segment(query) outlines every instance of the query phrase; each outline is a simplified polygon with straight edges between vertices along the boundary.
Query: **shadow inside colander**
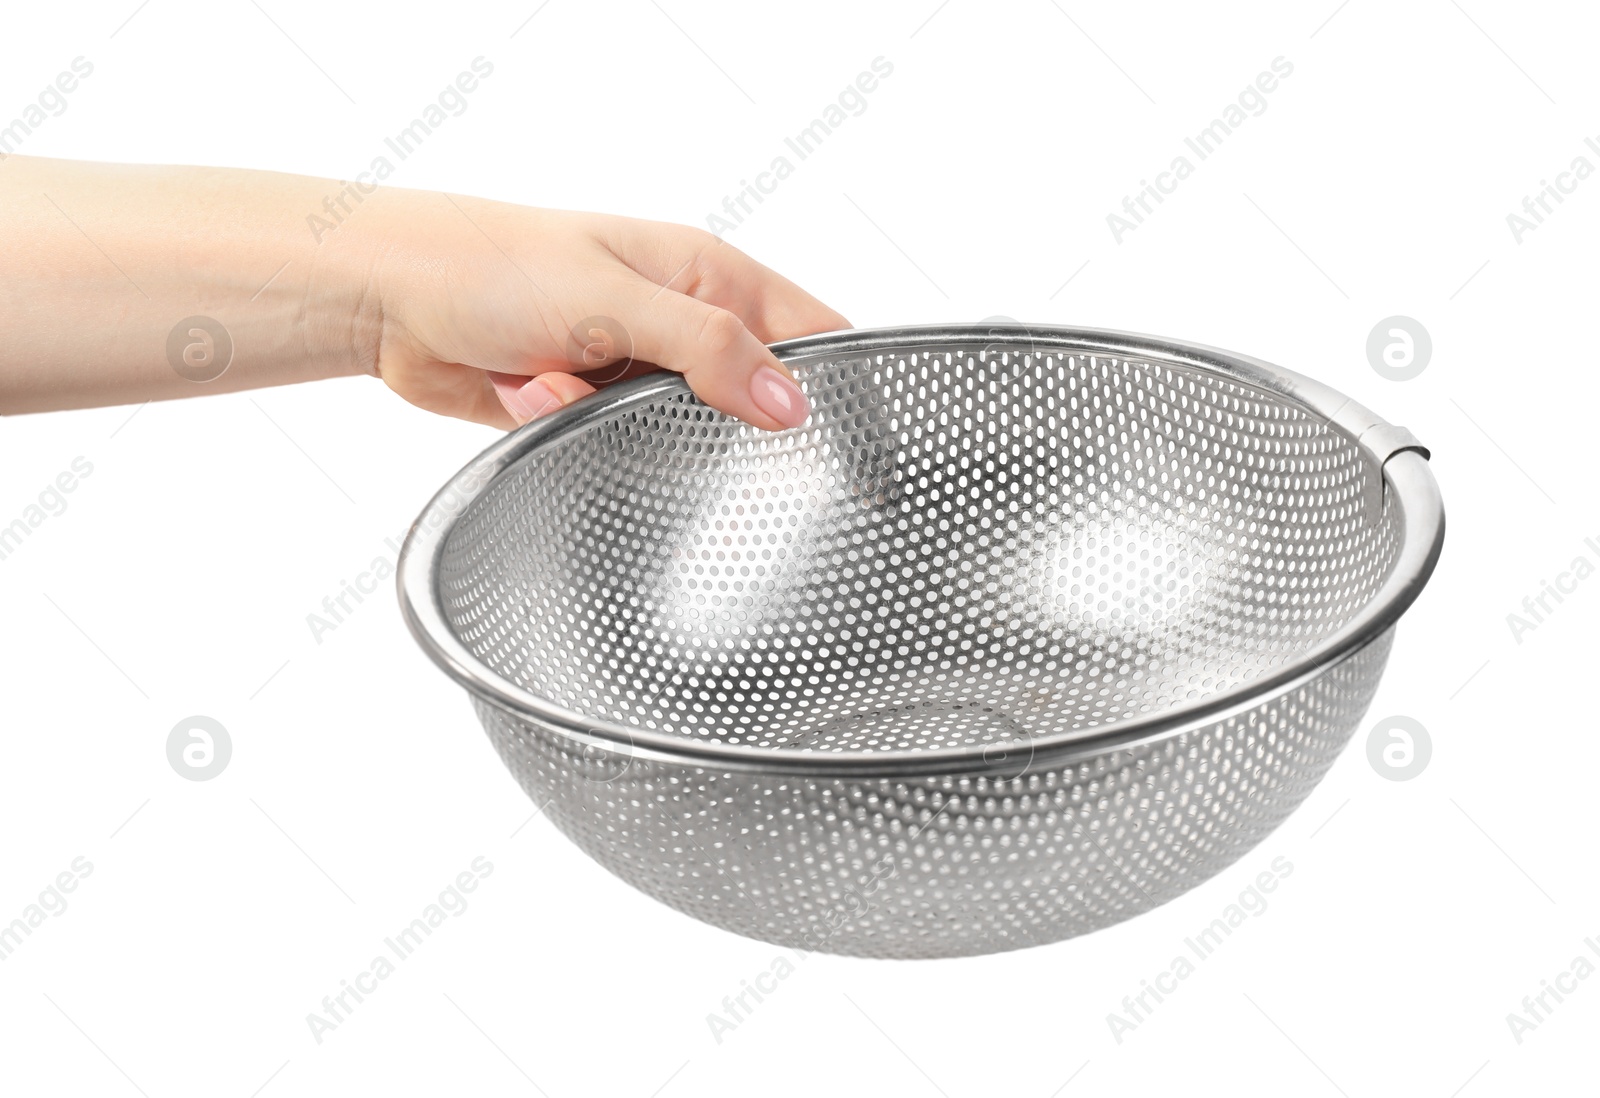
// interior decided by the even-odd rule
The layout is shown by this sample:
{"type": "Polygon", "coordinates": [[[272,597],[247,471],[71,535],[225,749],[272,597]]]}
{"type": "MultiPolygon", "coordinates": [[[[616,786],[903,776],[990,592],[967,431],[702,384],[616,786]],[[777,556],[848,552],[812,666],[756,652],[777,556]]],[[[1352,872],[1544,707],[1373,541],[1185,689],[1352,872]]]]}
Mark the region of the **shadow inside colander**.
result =
{"type": "Polygon", "coordinates": [[[439,583],[456,634],[487,664],[541,696],[593,718],[726,742],[838,750],[986,742],[1010,722],[1030,736],[1102,724],[1223,691],[1286,662],[1344,623],[1385,577],[1398,541],[1394,516],[1362,512],[1368,463],[1351,441],[1283,398],[1184,367],[1068,353],[989,356],[967,347],[802,364],[814,415],[803,429],[765,434],[680,396],[631,410],[556,444],[537,449],[470,509],[448,539],[439,583]]]}

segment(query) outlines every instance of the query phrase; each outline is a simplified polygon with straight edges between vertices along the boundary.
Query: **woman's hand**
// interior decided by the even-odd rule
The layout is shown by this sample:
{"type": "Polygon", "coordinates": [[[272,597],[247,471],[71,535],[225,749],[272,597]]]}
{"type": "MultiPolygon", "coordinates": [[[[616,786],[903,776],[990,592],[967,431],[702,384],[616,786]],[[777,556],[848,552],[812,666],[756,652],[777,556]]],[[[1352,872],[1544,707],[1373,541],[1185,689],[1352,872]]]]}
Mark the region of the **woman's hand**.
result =
{"type": "Polygon", "coordinates": [[[706,232],[682,226],[533,208],[431,192],[378,188],[360,194],[333,180],[234,169],[99,164],[10,156],[0,177],[0,314],[7,318],[7,340],[0,348],[0,414],[119,404],[375,372],[404,399],[431,411],[508,429],[653,364],[684,374],[695,393],[714,407],[768,430],[798,425],[809,413],[806,400],[764,343],[846,326],[845,319],[781,277],[706,232]]]}
{"type": "Polygon", "coordinates": [[[711,406],[767,430],[798,426],[810,412],[806,399],[764,343],[850,326],[844,318],[787,280],[707,232],[690,227],[602,215],[553,211],[418,192],[404,192],[409,207],[396,222],[398,236],[375,272],[383,319],[376,371],[395,393],[428,410],[501,427],[520,424],[593,392],[597,387],[655,366],[681,373],[695,393],[711,406]]]}

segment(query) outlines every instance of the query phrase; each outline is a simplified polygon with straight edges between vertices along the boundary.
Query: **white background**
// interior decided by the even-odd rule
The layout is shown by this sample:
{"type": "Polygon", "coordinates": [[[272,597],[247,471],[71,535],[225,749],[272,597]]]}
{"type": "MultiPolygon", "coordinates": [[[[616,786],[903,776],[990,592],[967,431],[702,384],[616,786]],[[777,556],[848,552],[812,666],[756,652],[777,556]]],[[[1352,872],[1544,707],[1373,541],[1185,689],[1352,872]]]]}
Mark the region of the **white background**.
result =
{"type": "Polygon", "coordinates": [[[0,424],[0,525],[12,521],[79,455],[94,471],[0,568],[7,701],[0,782],[0,923],[15,917],[79,855],[94,871],[0,968],[0,1088],[17,1093],[203,1095],[390,1093],[1076,1095],[1172,1092],[1518,1095],[1591,1089],[1600,978],[1590,978],[1519,1044],[1506,1019],[1600,936],[1600,890],[1594,874],[1596,577],[1517,643],[1505,619],[1600,537],[1593,485],[1595,240],[1600,178],[1587,180],[1519,244],[1505,217],[1600,135],[1592,11],[1530,2],[1107,4],[1044,0],[758,5],[679,0],[388,7],[277,0],[121,2],[9,9],[0,112],[8,120],[80,54],[95,71],[20,152],[92,159],[256,166],[348,179],[480,54],[495,72],[391,180],[397,185],[701,223],[880,55],[894,74],[728,238],[865,325],[1010,317],[1157,332],[1251,353],[1330,383],[1430,444],[1452,524],[1437,577],[1405,621],[1372,713],[1326,781],[1283,829],[1222,876],[1154,913],[1089,937],[1005,956],[907,964],[813,956],[719,1045],[705,1019],[779,953],[670,912],[596,868],[533,810],[496,759],[461,693],[427,663],[404,630],[388,583],[318,644],[306,616],[381,556],[444,479],[493,438],[490,430],[428,417],[366,379],[191,401],[9,419],[0,424]],[[495,868],[455,917],[319,1045],[305,1019],[480,854],[495,868]],[[1294,75],[1140,227],[1117,243],[1105,218],[1281,55],[1294,75]],[[1270,902],[1119,1044],[1105,1021],[1278,856],[1295,867],[1270,902]],[[1410,782],[1386,781],[1366,760],[1367,729],[1390,713],[1421,720],[1434,742],[1430,766],[1410,782]],[[1368,331],[1393,313],[1416,317],[1433,334],[1433,361],[1410,382],[1380,377],[1365,357],[1368,331]],[[188,782],[167,763],[167,732],[194,713],[226,725],[234,757],[217,779],[188,782]]]}

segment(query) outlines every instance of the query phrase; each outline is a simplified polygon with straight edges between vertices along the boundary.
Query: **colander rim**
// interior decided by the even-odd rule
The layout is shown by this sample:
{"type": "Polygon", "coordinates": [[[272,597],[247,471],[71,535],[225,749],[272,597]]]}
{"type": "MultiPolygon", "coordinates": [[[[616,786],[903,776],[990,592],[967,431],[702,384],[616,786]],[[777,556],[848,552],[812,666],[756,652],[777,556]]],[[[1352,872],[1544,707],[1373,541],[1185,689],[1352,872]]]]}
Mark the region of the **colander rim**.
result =
{"type": "Polygon", "coordinates": [[[1308,682],[1385,634],[1413,602],[1431,575],[1442,547],[1445,513],[1426,449],[1411,435],[1325,385],[1267,362],[1189,341],[1111,330],[1053,325],[984,322],[843,330],[772,343],[773,353],[790,365],[853,354],[981,342],[984,351],[1040,348],[1151,361],[1237,380],[1297,403],[1358,444],[1382,470],[1382,488],[1402,508],[1401,544],[1386,581],[1343,626],[1292,662],[1227,690],[1163,710],[1012,742],[1016,754],[989,744],[839,753],[724,743],[589,718],[553,703],[497,673],[469,650],[449,625],[436,582],[438,561],[458,518],[506,473],[535,451],[651,400],[690,392],[681,374],[657,372],[616,384],[506,434],[451,477],[429,501],[408,532],[395,570],[399,601],[408,629],[433,662],[478,700],[557,732],[581,746],[617,755],[718,770],[835,777],[900,777],[922,774],[1017,775],[1036,763],[1073,761],[1173,737],[1236,715],[1308,682]]]}

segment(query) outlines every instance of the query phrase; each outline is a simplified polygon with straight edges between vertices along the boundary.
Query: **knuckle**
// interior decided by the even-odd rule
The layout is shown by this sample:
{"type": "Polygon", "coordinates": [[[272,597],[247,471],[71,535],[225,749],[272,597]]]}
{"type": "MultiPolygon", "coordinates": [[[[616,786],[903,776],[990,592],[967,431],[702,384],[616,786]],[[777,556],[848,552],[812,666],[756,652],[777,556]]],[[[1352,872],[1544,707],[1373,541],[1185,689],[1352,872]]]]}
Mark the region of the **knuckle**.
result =
{"type": "Polygon", "coordinates": [[[723,308],[711,308],[703,315],[698,336],[699,343],[713,355],[721,356],[731,352],[743,337],[745,330],[743,323],[735,314],[723,308]]]}
{"type": "Polygon", "coordinates": [[[704,253],[723,244],[722,240],[712,232],[697,226],[687,226],[689,243],[700,253],[704,253]]]}

